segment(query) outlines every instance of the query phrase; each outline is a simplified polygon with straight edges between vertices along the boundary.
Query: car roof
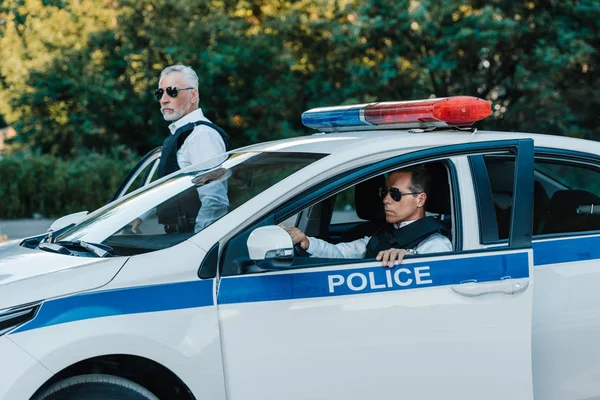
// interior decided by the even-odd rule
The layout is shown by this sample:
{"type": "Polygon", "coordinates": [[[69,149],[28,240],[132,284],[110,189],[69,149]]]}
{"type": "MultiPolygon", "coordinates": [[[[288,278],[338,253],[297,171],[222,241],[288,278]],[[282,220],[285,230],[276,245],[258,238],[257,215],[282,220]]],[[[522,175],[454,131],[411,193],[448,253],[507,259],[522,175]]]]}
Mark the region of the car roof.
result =
{"type": "Polygon", "coordinates": [[[366,131],[362,130],[330,133],[322,133],[261,143],[245,147],[237,150],[244,152],[297,152],[331,154],[332,155],[353,153],[364,156],[393,150],[397,153],[409,152],[422,149],[466,143],[533,138],[536,147],[543,147],[583,152],[600,153],[600,143],[588,140],[552,135],[515,132],[480,131],[473,132],[469,131],[445,130],[429,132],[424,132],[405,130],[380,130],[366,131]]]}

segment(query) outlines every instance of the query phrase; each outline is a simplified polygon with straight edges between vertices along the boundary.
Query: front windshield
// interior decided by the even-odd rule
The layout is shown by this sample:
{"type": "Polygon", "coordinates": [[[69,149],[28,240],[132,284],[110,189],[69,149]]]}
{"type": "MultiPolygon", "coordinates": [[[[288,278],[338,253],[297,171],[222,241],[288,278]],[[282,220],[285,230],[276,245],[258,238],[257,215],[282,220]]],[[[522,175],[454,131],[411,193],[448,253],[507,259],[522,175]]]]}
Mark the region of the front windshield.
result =
{"type": "Polygon", "coordinates": [[[203,164],[183,170],[171,177],[120,201],[116,202],[90,218],[55,238],[53,242],[72,242],[83,241],[108,245],[114,249],[113,254],[125,256],[158,250],[175,245],[194,235],[257,195],[299,170],[325,156],[324,154],[304,153],[266,152],[262,153],[235,153],[215,159],[210,160],[203,164]]]}

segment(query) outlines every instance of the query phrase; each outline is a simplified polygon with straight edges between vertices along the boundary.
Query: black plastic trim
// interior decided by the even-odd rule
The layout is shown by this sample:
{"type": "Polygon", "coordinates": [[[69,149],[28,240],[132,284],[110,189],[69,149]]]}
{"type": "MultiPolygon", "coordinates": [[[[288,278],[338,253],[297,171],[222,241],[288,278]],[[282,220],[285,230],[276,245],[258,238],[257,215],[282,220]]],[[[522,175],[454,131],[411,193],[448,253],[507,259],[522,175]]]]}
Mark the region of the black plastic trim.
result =
{"type": "Polygon", "coordinates": [[[514,171],[514,186],[513,209],[512,217],[510,226],[509,243],[509,248],[531,246],[533,226],[533,206],[534,184],[534,144],[532,139],[522,139],[518,147],[514,171]]]}
{"type": "Polygon", "coordinates": [[[569,157],[571,161],[577,161],[582,162],[587,161],[600,162],[600,156],[595,154],[580,152],[572,150],[557,149],[553,148],[541,147],[536,147],[534,150],[534,156],[555,156],[560,158],[563,157],[569,157]]]}
{"type": "Polygon", "coordinates": [[[463,247],[463,213],[458,176],[455,164],[448,160],[445,164],[450,170],[451,190],[452,202],[454,206],[454,211],[453,220],[455,227],[454,237],[455,245],[455,251],[462,251],[463,247]]]}
{"type": "Polygon", "coordinates": [[[487,244],[499,240],[496,211],[494,207],[493,195],[484,159],[482,155],[469,156],[469,163],[474,186],[480,229],[480,243],[487,244]]]}
{"type": "Polygon", "coordinates": [[[199,268],[198,273],[199,278],[204,279],[210,279],[215,278],[218,266],[219,241],[209,250],[199,268]]]}

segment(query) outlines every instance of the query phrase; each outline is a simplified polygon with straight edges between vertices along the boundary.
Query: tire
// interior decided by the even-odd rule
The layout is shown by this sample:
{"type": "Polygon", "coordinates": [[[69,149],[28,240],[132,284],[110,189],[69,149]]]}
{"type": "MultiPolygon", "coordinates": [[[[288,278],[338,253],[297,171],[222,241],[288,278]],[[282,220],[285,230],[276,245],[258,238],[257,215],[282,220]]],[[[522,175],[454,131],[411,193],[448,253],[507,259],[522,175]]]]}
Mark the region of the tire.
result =
{"type": "Polygon", "coordinates": [[[138,384],[129,380],[123,378],[110,375],[98,374],[89,374],[85,375],[75,376],[58,382],[52,385],[41,393],[33,398],[33,400],[159,400],[156,396],[146,389],[138,384]]]}

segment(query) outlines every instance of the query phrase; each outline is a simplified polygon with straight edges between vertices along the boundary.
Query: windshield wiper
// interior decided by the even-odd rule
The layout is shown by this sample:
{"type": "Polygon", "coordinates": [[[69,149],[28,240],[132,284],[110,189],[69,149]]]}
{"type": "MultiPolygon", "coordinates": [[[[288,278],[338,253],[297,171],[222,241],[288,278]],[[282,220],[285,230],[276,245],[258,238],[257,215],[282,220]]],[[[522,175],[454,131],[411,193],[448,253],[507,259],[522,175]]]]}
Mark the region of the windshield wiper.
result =
{"type": "Polygon", "coordinates": [[[91,243],[89,242],[79,241],[79,245],[84,248],[92,252],[101,258],[114,256],[113,255],[114,251],[112,247],[100,244],[91,243]]]}
{"type": "Polygon", "coordinates": [[[40,243],[52,243],[53,238],[61,234],[75,225],[76,224],[72,223],[64,227],[55,231],[51,231],[38,235],[23,239],[19,245],[25,247],[32,249],[37,248],[40,243]]]}
{"type": "Polygon", "coordinates": [[[43,250],[61,254],[66,255],[72,255],[72,252],[65,247],[61,245],[43,242],[39,244],[38,248],[43,250]]]}
{"type": "Polygon", "coordinates": [[[101,258],[114,256],[114,251],[112,247],[106,245],[88,242],[79,240],[77,241],[59,241],[55,243],[56,245],[82,248],[92,253],[101,258]]]}

